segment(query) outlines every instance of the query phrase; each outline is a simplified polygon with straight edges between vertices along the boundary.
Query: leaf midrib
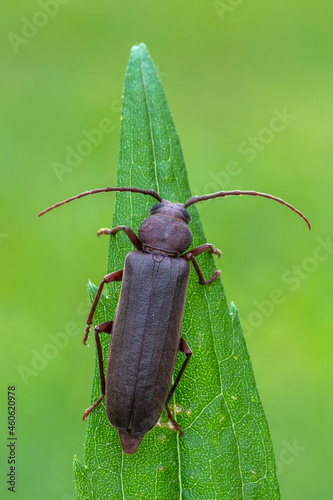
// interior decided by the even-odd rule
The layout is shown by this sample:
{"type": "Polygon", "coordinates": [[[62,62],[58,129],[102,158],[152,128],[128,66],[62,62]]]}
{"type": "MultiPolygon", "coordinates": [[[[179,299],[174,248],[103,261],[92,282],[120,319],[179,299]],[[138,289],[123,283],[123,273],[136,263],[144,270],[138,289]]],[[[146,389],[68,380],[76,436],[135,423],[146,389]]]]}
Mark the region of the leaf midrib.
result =
{"type": "MultiPolygon", "coordinates": [[[[157,173],[157,165],[154,138],[152,128],[152,123],[150,110],[147,93],[146,84],[143,71],[142,63],[141,51],[139,47],[139,53],[140,71],[144,90],[145,104],[147,111],[149,122],[149,129],[151,142],[152,146],[152,150],[154,165],[154,170],[156,186],[156,190],[160,195],[160,191],[157,173]]],[[[177,431],[177,440],[176,438],[177,446],[178,472],[179,488],[179,499],[182,500],[182,496],[181,459],[179,438],[179,434],[177,431]]],[[[172,143],[170,140],[170,156],[171,154],[172,143]]],[[[175,408],[175,396],[173,396],[174,406],[175,408]]],[[[177,415],[174,415],[175,420],[177,415]]]]}
{"type": "Polygon", "coordinates": [[[150,137],[152,146],[152,150],[154,162],[154,173],[156,185],[156,190],[159,194],[161,192],[160,191],[157,173],[156,151],[155,146],[154,138],[152,128],[152,123],[150,110],[148,102],[147,90],[142,65],[142,60],[141,51],[139,47],[139,53],[140,71],[144,90],[145,104],[146,107],[149,120],[149,125],[150,137]]]}

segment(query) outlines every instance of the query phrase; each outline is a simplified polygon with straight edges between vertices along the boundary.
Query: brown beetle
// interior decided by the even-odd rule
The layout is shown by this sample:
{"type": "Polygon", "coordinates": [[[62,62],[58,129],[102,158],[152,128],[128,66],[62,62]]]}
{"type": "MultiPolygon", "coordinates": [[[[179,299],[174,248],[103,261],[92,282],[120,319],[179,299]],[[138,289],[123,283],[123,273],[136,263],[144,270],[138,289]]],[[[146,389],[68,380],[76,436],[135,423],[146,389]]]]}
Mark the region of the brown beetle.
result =
{"type": "Polygon", "coordinates": [[[95,193],[115,191],[139,193],[154,197],[159,202],[151,208],[149,217],[141,224],[138,236],[127,226],[118,226],[112,229],[100,229],[97,234],[115,235],[122,229],[136,249],[126,256],[124,270],[115,271],[105,276],[100,284],[88,318],[84,341],[86,345],[95,310],[105,283],[123,281],[115,319],[96,326],[95,335],[98,354],[101,384],[101,395],[84,413],[83,419],[106,398],[106,410],[109,421],[118,430],[123,450],[128,454],[135,453],[145,434],[151,430],[159,419],[164,406],[175,428],[182,434],[181,428],[172,415],[168,405],[192,354],[191,349],[181,335],[183,313],[190,270],[189,262],[193,263],[201,285],[211,284],[221,273],[217,271],[206,281],[195,258],[206,251],[220,257],[221,252],[212,245],[207,243],[187,252],[191,244],[191,233],[188,225],[191,219],[186,207],[195,203],[213,198],[234,195],[247,195],[263,197],[274,200],[288,207],[302,217],[311,229],[309,221],[302,213],[280,198],[254,191],[223,191],[200,197],[195,196],[183,204],[162,200],[156,191],[131,187],[108,187],[82,193],[57,204],[41,212],[39,216],[70,201],[95,193]],[[104,376],[102,351],[99,336],[102,332],[112,335],[110,345],[106,376],[104,376]],[[171,389],[171,382],[178,351],[184,352],[186,358],[171,389]]]}

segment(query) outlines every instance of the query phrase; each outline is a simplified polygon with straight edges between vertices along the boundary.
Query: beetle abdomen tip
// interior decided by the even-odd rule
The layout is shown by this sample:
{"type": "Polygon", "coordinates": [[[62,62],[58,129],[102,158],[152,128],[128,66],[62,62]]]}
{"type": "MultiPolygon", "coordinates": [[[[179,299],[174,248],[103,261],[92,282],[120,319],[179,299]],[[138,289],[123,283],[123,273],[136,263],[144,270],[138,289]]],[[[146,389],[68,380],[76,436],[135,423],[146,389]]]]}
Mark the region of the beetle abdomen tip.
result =
{"type": "Polygon", "coordinates": [[[127,431],[121,430],[119,430],[119,435],[122,446],[124,453],[129,454],[134,454],[137,450],[144,436],[144,434],[132,434],[127,431]]]}

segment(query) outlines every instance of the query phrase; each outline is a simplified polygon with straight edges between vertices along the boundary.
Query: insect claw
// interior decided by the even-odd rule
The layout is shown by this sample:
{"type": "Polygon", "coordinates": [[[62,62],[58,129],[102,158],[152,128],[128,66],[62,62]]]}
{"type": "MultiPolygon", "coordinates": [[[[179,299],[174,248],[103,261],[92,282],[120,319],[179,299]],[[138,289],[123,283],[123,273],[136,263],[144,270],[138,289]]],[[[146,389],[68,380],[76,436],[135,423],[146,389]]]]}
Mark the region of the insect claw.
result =
{"type": "Polygon", "coordinates": [[[86,345],[88,344],[86,343],[88,339],[89,334],[91,326],[91,324],[87,324],[86,331],[85,329],[85,334],[83,340],[83,344],[86,345]]]}
{"type": "Polygon", "coordinates": [[[214,281],[218,278],[219,278],[220,275],[222,271],[220,270],[218,270],[214,272],[212,277],[212,281],[214,281]]]}
{"type": "Polygon", "coordinates": [[[217,255],[218,258],[220,258],[222,254],[222,251],[217,248],[214,247],[214,245],[210,244],[209,253],[211,253],[217,255]]]}
{"type": "Polygon", "coordinates": [[[97,231],[97,235],[98,237],[102,234],[106,234],[108,235],[113,234],[110,229],[106,228],[102,228],[97,231]]]}
{"type": "Polygon", "coordinates": [[[185,435],[184,434],[182,430],[180,425],[174,421],[172,422],[174,427],[176,431],[178,431],[181,436],[185,435]]]}

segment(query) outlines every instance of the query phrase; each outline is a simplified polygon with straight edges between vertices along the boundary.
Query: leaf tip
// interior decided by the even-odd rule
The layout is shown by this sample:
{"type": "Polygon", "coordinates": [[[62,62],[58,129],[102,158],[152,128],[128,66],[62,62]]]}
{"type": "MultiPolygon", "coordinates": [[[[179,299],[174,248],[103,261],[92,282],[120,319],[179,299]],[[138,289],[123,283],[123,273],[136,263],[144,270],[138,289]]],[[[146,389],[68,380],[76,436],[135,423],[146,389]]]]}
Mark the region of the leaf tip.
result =
{"type": "Polygon", "coordinates": [[[131,53],[134,52],[142,50],[147,51],[147,47],[146,47],[145,43],[142,42],[140,43],[133,46],[132,45],[131,52],[131,53]]]}

